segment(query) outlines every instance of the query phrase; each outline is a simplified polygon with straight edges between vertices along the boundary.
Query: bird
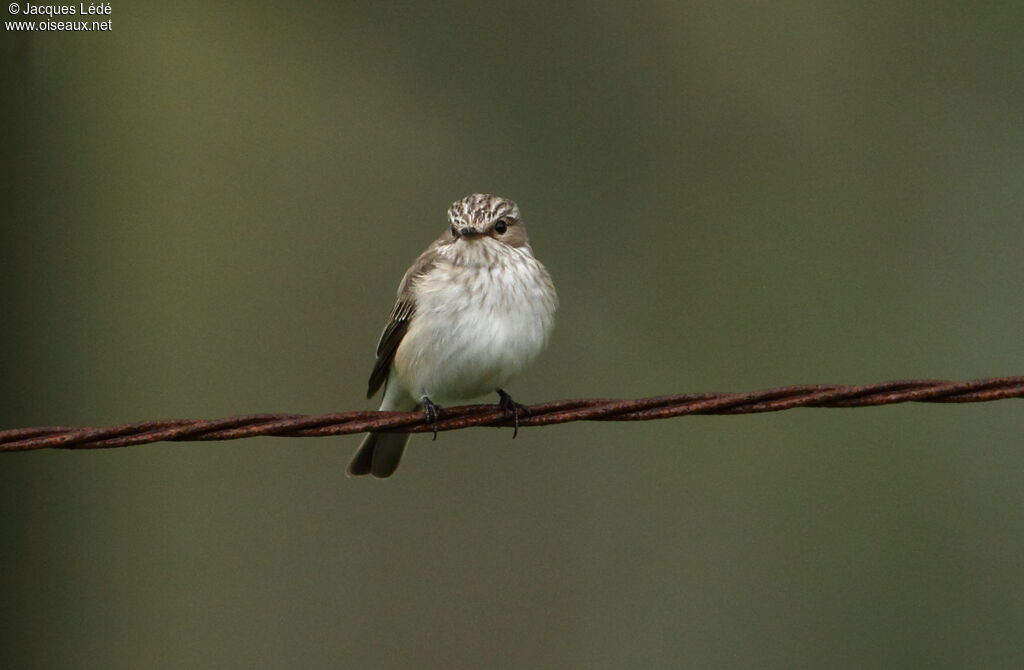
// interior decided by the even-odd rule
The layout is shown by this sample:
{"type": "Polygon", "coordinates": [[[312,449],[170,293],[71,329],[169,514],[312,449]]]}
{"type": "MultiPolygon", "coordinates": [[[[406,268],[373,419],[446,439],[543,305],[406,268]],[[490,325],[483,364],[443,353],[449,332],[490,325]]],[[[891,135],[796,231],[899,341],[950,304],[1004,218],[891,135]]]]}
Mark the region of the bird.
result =
{"type": "MultiPolygon", "coordinates": [[[[368,382],[367,399],[384,387],[380,411],[423,411],[435,430],[445,404],[464,402],[492,392],[498,393],[500,407],[512,417],[517,433],[520,415],[527,411],[503,389],[511,379],[531,363],[545,347],[553,329],[558,297],[549,272],[533,253],[518,206],[511,199],[478,192],[455,201],[448,210],[448,224],[442,234],[412,263],[399,284],[396,302],[378,342],[375,361],[368,382]]],[[[349,476],[371,475],[387,479],[396,471],[409,438],[407,433],[371,432],[366,435],[347,468],[349,476]]]]}

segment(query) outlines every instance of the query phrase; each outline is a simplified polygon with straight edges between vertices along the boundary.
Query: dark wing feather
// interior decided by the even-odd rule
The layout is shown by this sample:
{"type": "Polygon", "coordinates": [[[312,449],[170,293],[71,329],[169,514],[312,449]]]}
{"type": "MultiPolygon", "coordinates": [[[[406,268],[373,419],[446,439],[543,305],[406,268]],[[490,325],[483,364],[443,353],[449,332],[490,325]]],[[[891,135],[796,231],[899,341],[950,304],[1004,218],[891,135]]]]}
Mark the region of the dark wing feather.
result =
{"type": "Polygon", "coordinates": [[[438,240],[419,256],[404,276],[398,290],[398,298],[387,324],[379,340],[376,351],[376,360],[368,382],[367,398],[372,397],[386,381],[396,352],[408,329],[416,310],[412,283],[435,266],[437,258],[436,246],[442,240],[438,240]]]}
{"type": "Polygon", "coordinates": [[[400,299],[396,304],[391,317],[380,338],[376,351],[376,360],[368,382],[367,398],[372,397],[386,380],[396,351],[408,329],[409,323],[414,313],[414,304],[412,300],[404,301],[400,299]]]}

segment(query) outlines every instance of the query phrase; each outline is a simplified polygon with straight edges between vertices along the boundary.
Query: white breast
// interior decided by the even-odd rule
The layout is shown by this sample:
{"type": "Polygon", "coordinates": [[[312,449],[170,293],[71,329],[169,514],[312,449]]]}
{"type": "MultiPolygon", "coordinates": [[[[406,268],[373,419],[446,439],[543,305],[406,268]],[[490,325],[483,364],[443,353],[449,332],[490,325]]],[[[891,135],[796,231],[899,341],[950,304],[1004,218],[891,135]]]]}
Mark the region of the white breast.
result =
{"type": "MultiPolygon", "coordinates": [[[[526,247],[518,249],[501,246],[488,251],[499,253],[500,262],[458,264],[443,260],[415,283],[416,310],[408,331],[396,353],[393,369],[397,380],[414,400],[426,395],[441,405],[467,401],[502,387],[537,356],[544,347],[552,329],[557,300],[549,275],[526,247]]],[[[498,244],[489,240],[477,240],[474,244],[498,244]]]]}

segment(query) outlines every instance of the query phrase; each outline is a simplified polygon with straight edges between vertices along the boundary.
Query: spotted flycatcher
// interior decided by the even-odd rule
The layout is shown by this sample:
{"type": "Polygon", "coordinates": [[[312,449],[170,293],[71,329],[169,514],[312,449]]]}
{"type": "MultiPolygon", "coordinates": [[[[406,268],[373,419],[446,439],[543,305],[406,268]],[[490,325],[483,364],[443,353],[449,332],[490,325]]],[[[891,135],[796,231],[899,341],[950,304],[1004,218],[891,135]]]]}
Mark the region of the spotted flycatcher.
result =
{"type": "MultiPolygon", "coordinates": [[[[536,357],[544,347],[553,327],[558,298],[546,268],[534,257],[518,207],[513,201],[492,195],[474,194],[457,201],[448,209],[448,229],[413,262],[400,283],[396,303],[376,348],[376,361],[369,379],[367,398],[384,385],[382,410],[412,411],[421,408],[436,427],[441,405],[462,402],[493,391],[498,393],[501,407],[512,416],[517,427],[522,408],[501,388],[536,357]]],[[[368,433],[348,467],[348,474],[387,477],[395,472],[409,437],[407,433],[368,433]]]]}

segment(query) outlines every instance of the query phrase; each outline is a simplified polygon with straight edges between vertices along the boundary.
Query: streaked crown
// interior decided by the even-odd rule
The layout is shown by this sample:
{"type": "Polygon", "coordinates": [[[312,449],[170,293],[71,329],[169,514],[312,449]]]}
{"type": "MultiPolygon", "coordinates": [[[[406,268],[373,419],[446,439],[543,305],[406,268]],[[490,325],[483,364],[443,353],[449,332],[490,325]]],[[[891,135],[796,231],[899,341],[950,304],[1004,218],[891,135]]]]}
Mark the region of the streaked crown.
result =
{"type": "Polygon", "coordinates": [[[448,210],[449,222],[458,228],[467,227],[482,230],[499,219],[506,217],[517,221],[520,217],[518,206],[512,200],[489,194],[473,194],[454,202],[448,210]]]}

